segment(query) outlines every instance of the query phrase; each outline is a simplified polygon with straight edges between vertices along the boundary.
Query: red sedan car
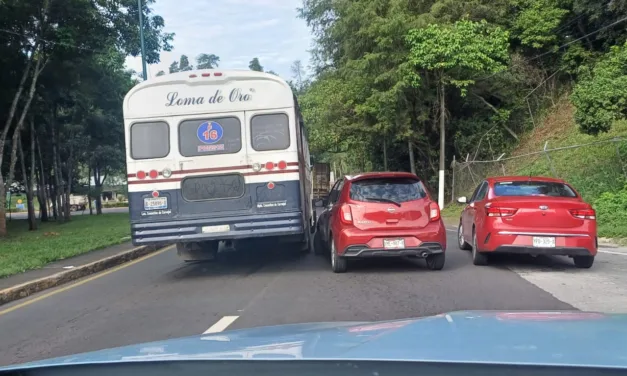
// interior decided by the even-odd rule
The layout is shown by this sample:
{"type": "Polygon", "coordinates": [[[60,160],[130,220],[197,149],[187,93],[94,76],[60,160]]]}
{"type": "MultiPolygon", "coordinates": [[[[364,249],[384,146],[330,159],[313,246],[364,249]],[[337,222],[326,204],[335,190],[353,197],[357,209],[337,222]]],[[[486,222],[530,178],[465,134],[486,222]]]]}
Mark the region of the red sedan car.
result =
{"type": "Polygon", "coordinates": [[[589,203],[584,202],[579,194],[568,184],[562,180],[542,177],[527,177],[518,176],[489,178],[479,185],[470,199],[461,196],[457,201],[467,204],[461,215],[458,231],[459,247],[464,250],[473,250],[472,257],[474,265],[487,265],[489,255],[495,253],[511,253],[539,255],[562,255],[572,257],[576,266],[580,268],[590,268],[593,264],[597,249],[597,229],[595,212],[589,203]]]}
{"type": "Polygon", "coordinates": [[[400,257],[404,256],[424,258],[429,269],[441,270],[445,264],[446,231],[440,215],[439,206],[431,198],[426,188],[417,176],[410,173],[386,172],[384,173],[368,173],[340,179],[335,183],[329,195],[327,206],[319,216],[314,239],[314,247],[317,254],[330,253],[333,272],[337,273],[346,272],[348,259],[372,257],[400,257]]]}

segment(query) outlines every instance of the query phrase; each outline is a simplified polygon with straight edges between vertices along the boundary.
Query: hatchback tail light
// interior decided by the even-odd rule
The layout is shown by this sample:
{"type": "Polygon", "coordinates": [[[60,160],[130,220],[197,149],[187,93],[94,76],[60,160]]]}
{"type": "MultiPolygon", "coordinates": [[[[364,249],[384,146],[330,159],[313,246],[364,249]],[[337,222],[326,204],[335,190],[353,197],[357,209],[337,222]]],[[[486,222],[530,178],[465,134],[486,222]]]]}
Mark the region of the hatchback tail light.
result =
{"type": "Polygon", "coordinates": [[[340,209],[340,219],[343,224],[352,224],[353,222],[351,207],[348,205],[342,205],[340,209]]]}
{"type": "Polygon", "coordinates": [[[517,209],[512,208],[496,207],[492,207],[492,206],[486,208],[486,212],[488,217],[506,217],[513,216],[517,211],[517,209]]]}
{"type": "Polygon", "coordinates": [[[594,209],[571,209],[570,211],[571,215],[575,217],[574,218],[595,220],[596,218],[596,214],[594,209]]]}
{"type": "Polygon", "coordinates": [[[434,221],[438,221],[440,218],[440,210],[439,205],[435,202],[431,202],[429,206],[429,220],[433,222],[434,221]]]}

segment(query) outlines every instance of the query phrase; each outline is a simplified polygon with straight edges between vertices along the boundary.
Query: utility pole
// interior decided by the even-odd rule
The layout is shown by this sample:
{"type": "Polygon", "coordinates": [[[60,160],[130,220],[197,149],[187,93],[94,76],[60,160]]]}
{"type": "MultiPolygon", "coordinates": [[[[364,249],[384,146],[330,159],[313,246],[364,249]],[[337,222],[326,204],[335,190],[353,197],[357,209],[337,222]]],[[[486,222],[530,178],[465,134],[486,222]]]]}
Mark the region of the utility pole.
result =
{"type": "Polygon", "coordinates": [[[147,70],[145,54],[145,49],[143,19],[143,13],[142,0],[137,0],[138,4],[139,24],[140,32],[141,50],[141,54],[143,73],[143,81],[147,80],[147,70]]]}

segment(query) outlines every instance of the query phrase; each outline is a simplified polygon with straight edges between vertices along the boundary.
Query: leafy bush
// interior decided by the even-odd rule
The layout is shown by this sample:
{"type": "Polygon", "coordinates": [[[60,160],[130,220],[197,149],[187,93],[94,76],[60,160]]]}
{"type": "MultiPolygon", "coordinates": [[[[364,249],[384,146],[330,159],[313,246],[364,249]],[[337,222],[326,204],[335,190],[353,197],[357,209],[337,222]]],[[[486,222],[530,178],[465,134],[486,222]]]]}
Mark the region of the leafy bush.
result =
{"type": "Polygon", "coordinates": [[[605,237],[627,237],[627,184],[623,189],[614,193],[610,192],[606,192],[602,194],[595,200],[594,205],[597,214],[597,218],[599,225],[598,231],[600,236],[605,237]]]}

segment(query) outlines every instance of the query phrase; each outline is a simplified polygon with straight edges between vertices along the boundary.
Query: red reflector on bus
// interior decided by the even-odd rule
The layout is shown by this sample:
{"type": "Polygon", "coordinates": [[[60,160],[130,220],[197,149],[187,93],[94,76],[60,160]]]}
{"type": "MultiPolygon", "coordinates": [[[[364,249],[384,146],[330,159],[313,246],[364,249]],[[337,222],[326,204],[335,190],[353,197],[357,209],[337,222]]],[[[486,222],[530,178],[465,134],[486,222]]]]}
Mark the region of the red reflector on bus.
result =
{"type": "Polygon", "coordinates": [[[153,191],[152,193],[152,197],[154,198],[158,198],[159,196],[159,192],[157,191],[153,191]]]}
{"type": "Polygon", "coordinates": [[[278,164],[278,168],[282,170],[287,168],[287,163],[284,161],[280,161],[278,164]]]}
{"type": "Polygon", "coordinates": [[[270,191],[271,190],[275,188],[275,184],[273,182],[269,182],[267,185],[267,187],[270,191]]]}
{"type": "Polygon", "coordinates": [[[217,72],[219,73],[214,73],[214,76],[222,76],[222,73],[221,73],[217,72]]]}
{"type": "Polygon", "coordinates": [[[266,169],[271,170],[274,168],[274,163],[272,162],[267,162],[265,165],[266,169]]]}
{"type": "Polygon", "coordinates": [[[196,78],[198,76],[194,74],[193,74],[188,77],[192,78],[196,78]]]}
{"type": "Polygon", "coordinates": [[[203,72],[202,77],[210,77],[210,73],[204,73],[203,72]]]}
{"type": "Polygon", "coordinates": [[[155,179],[158,177],[158,172],[155,170],[151,170],[149,173],[150,178],[155,179]]]}
{"type": "Polygon", "coordinates": [[[136,175],[138,179],[145,179],[146,177],[146,173],[143,171],[138,171],[136,175]]]}

